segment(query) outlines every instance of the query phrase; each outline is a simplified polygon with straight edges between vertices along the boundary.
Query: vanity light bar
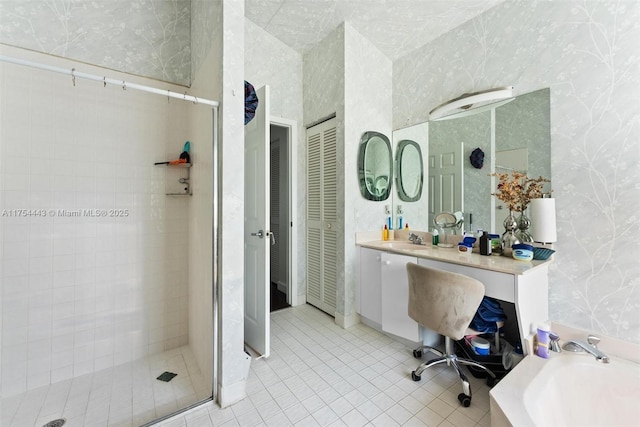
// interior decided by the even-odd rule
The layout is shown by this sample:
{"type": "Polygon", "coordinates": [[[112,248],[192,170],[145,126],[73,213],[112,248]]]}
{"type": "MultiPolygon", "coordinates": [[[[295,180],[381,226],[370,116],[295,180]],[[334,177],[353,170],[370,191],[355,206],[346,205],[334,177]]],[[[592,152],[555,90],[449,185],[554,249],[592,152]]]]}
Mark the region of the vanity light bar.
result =
{"type": "Polygon", "coordinates": [[[459,97],[446,102],[434,108],[429,114],[430,121],[452,119],[474,114],[503,105],[513,100],[513,86],[506,87],[495,88],[473,93],[465,94],[459,97]]]}

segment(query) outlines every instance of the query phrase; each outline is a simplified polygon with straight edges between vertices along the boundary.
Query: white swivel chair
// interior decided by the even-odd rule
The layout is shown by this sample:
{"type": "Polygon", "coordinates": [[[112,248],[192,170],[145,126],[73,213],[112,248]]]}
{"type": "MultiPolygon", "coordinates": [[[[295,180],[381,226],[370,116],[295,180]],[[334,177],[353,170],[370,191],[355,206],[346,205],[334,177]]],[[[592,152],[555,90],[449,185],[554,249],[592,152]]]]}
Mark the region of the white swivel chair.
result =
{"type": "Polygon", "coordinates": [[[458,372],[464,391],[457,396],[463,406],[468,407],[471,402],[471,390],[469,382],[460,365],[470,365],[488,372],[487,385],[493,385],[496,378],[494,374],[484,366],[474,361],[457,357],[453,348],[453,342],[463,338],[482,300],[485,291],[484,286],[480,281],[464,275],[430,268],[412,263],[406,263],[409,283],[409,294],[408,313],[410,317],[422,326],[444,336],[445,340],[445,353],[429,346],[420,347],[420,351],[425,348],[439,356],[432,360],[422,363],[412,374],[412,379],[419,382],[421,373],[429,367],[444,363],[452,367],[458,372]]]}

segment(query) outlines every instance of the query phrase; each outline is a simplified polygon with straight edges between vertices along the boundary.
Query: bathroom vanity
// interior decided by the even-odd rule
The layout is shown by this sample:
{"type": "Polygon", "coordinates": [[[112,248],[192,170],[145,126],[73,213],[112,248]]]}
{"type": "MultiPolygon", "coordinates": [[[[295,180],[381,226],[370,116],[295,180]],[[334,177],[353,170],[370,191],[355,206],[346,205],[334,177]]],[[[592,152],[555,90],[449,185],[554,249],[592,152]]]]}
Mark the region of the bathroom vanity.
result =
{"type": "Polygon", "coordinates": [[[356,291],[356,310],[363,322],[384,332],[415,342],[420,341],[420,327],[407,315],[408,293],[408,282],[405,263],[411,262],[430,267],[462,274],[479,279],[485,286],[485,295],[514,305],[518,332],[522,348],[526,349],[525,340],[537,323],[548,321],[548,267],[551,261],[520,261],[504,256],[483,256],[475,252],[468,254],[458,252],[457,247],[445,248],[430,245],[415,245],[403,240],[382,241],[361,239],[356,237],[358,264],[356,291]]]}

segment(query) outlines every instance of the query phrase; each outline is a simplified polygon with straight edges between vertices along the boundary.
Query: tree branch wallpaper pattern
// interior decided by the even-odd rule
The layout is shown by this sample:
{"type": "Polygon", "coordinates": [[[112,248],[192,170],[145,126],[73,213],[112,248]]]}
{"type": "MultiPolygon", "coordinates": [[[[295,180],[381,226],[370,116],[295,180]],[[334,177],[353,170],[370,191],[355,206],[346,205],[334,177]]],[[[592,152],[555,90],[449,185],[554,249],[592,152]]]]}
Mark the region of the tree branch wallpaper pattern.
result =
{"type": "MultiPolygon", "coordinates": [[[[550,87],[551,109],[551,174],[553,194],[557,201],[559,242],[550,274],[550,318],[568,325],[640,343],[640,172],[640,47],[640,3],[635,0],[573,0],[553,1],[507,0],[393,63],[393,128],[398,129],[426,121],[429,109],[461,94],[497,86],[515,85],[516,95],[550,87]]],[[[188,86],[193,72],[203,60],[211,27],[206,16],[200,14],[209,0],[0,0],[0,42],[188,86]],[[194,8],[194,36],[191,35],[191,4],[194,8]],[[193,65],[190,49],[193,41],[193,65]]]]}
{"type": "Polygon", "coordinates": [[[552,320],[593,332],[640,343],[640,215],[640,103],[640,2],[624,0],[526,1],[518,0],[504,2],[410,54],[394,62],[394,127],[404,126],[409,116],[414,124],[427,119],[429,109],[464,92],[514,84],[516,95],[550,87],[551,107],[551,174],[553,194],[556,199],[558,236],[555,258],[550,270],[549,315],[552,320]]]}
{"type": "Polygon", "coordinates": [[[0,42],[92,64],[116,70],[188,86],[191,82],[190,55],[190,38],[191,0],[156,1],[152,0],[112,0],[108,1],[66,0],[1,0],[0,5],[0,42]]]}

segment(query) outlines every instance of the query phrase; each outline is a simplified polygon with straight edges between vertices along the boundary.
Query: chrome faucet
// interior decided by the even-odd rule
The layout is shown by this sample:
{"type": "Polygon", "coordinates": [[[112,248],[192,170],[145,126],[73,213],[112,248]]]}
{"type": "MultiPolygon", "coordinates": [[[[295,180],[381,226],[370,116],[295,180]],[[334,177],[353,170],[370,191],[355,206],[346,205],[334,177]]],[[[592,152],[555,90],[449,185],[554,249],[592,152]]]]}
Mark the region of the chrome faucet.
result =
{"type": "Polygon", "coordinates": [[[597,347],[597,345],[601,340],[597,337],[592,335],[588,335],[587,342],[576,340],[570,340],[566,342],[562,348],[565,350],[575,352],[581,352],[585,351],[595,357],[597,361],[604,363],[610,363],[609,357],[600,351],[597,347]]]}
{"type": "Polygon", "coordinates": [[[412,232],[411,231],[408,238],[411,243],[418,245],[422,245],[423,243],[423,238],[419,236],[412,232]]]}

